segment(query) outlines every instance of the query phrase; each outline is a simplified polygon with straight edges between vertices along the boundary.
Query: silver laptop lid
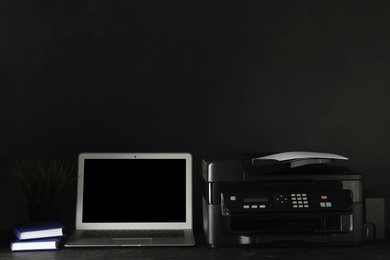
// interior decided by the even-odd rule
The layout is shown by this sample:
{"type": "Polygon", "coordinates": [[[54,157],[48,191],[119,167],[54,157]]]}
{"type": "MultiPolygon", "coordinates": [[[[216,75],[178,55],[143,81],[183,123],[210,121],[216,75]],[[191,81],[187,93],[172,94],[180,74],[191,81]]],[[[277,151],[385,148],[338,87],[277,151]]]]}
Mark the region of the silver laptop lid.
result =
{"type": "Polygon", "coordinates": [[[78,173],[79,171],[76,219],[76,229],[82,230],[89,229],[192,229],[192,156],[188,153],[83,153],[79,155],[78,173]]]}

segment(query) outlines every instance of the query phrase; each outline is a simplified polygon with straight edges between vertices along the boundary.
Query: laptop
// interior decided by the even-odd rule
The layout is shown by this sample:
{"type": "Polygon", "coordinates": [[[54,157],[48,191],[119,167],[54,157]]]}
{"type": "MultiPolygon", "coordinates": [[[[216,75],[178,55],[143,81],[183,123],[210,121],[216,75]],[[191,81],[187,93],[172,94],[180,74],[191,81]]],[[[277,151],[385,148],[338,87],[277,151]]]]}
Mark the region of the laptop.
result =
{"type": "Polygon", "coordinates": [[[191,246],[195,244],[193,231],[192,214],[192,156],[188,153],[80,153],[78,164],[78,183],[76,217],[76,223],[75,230],[66,242],[64,247],[100,247],[123,246],[191,246]]]}

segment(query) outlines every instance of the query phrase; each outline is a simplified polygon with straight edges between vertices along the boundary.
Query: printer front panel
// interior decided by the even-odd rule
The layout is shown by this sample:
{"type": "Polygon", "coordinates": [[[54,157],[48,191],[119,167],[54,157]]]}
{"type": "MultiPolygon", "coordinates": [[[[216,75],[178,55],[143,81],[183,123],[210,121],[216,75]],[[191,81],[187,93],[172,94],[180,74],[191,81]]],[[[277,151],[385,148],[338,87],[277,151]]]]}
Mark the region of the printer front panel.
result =
{"type": "Polygon", "coordinates": [[[342,212],[348,214],[352,213],[352,192],[349,190],[313,191],[294,190],[296,191],[280,191],[258,192],[227,192],[221,193],[221,198],[222,214],[225,216],[250,215],[284,213],[324,213],[328,214],[336,212],[342,212]]]}
{"type": "Polygon", "coordinates": [[[320,180],[322,181],[298,182],[234,182],[206,183],[207,189],[203,202],[204,218],[204,229],[207,238],[207,242],[214,246],[228,244],[247,244],[251,245],[267,243],[276,243],[285,241],[315,244],[354,244],[362,241],[362,210],[360,198],[353,193],[360,193],[361,185],[361,180],[353,180],[353,186],[349,182],[346,186],[343,181],[320,180]],[[344,190],[345,186],[353,187],[353,190],[344,190]]]}

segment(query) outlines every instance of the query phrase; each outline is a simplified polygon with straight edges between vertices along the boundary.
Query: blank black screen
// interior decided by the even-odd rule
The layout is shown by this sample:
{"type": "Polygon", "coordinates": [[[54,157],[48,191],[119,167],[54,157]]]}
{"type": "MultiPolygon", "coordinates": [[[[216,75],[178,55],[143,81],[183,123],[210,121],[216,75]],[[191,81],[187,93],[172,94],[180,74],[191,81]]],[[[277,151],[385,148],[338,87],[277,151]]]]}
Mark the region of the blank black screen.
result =
{"type": "Polygon", "coordinates": [[[98,222],[108,223],[111,222],[185,222],[186,204],[186,190],[185,186],[186,170],[185,159],[85,159],[84,170],[83,218],[83,222],[91,223],[98,222]]]}

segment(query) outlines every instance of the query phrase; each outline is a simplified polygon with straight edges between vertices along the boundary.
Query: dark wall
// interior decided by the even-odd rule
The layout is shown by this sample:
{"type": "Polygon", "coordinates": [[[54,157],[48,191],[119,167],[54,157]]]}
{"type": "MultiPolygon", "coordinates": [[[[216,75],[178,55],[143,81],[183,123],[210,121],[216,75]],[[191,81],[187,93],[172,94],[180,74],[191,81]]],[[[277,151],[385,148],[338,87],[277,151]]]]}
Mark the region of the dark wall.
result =
{"type": "MultiPolygon", "coordinates": [[[[195,219],[198,226],[201,222],[200,205],[201,174],[200,167],[202,155],[212,152],[269,152],[303,150],[338,153],[350,158],[348,165],[353,169],[364,174],[366,188],[384,195],[390,202],[389,184],[390,128],[389,47],[390,3],[384,0],[292,1],[180,1],[27,0],[25,1],[0,1],[0,116],[0,228],[6,228],[27,218],[26,202],[19,187],[5,174],[15,159],[28,153],[50,152],[72,162],[76,160],[78,153],[88,151],[184,151],[194,153],[195,219]]],[[[63,203],[72,208],[74,201],[74,190],[63,203]]],[[[67,211],[67,216],[73,219],[71,212],[67,211]]]]}

